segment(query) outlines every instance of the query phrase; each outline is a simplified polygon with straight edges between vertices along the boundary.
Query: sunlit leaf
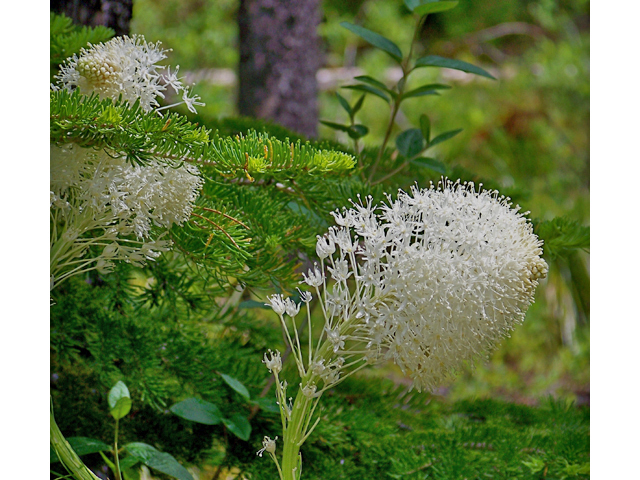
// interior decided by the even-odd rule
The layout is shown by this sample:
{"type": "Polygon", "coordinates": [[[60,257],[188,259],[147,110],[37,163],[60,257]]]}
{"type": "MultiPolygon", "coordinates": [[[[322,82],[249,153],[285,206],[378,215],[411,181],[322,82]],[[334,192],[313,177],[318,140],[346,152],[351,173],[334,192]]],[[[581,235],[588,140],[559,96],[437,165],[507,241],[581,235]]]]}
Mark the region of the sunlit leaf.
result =
{"type": "Polygon", "coordinates": [[[247,400],[250,400],[250,395],[247,389],[241,382],[234,378],[228,375],[220,373],[220,375],[223,379],[232,389],[238,393],[247,400]]]}
{"type": "Polygon", "coordinates": [[[117,421],[128,414],[131,408],[132,404],[129,391],[126,385],[122,381],[118,381],[114,387],[110,391],[108,395],[108,402],[111,414],[117,421]]]}
{"type": "Polygon", "coordinates": [[[220,411],[216,405],[210,402],[196,398],[188,398],[170,407],[170,411],[180,417],[190,421],[208,425],[215,425],[220,423],[222,419],[220,411]]]}

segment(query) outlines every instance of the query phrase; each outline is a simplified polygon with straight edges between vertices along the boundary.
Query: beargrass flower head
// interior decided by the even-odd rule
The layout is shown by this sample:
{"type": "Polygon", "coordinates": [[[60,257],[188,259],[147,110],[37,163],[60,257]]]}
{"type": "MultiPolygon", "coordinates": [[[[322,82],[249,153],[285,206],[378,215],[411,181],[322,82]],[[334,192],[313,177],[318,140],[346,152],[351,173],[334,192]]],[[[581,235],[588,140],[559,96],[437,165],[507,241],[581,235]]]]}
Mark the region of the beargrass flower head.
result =
{"type": "Polygon", "coordinates": [[[176,95],[180,95],[190,111],[196,112],[194,105],[204,105],[197,101],[199,97],[192,95],[177,76],[178,67],[172,72],[168,68],[165,76],[161,73],[166,67],[157,64],[166,58],[165,50],[160,47],[161,43],[147,43],[141,35],[114,37],[106,43],[93,45],[70,58],[60,67],[60,72],[56,77],[59,86],[68,90],[79,88],[83,94],[97,93],[101,98],[118,99],[120,95],[132,105],[139,99],[141,108],[149,112],[159,106],[157,97],[164,98],[167,87],[171,87],[176,95]]]}
{"type": "Polygon", "coordinates": [[[113,267],[113,262],[120,260],[140,266],[170,249],[171,241],[162,238],[173,225],[181,225],[189,219],[203,181],[197,168],[186,164],[170,165],[151,160],[145,165],[132,165],[123,157],[110,155],[103,150],[84,148],[74,144],[58,146],[52,144],[50,152],[50,190],[52,227],[51,232],[51,272],[55,286],[68,276],[95,268],[101,273],[109,272],[113,267]],[[90,246],[93,253],[98,252],[97,256],[86,256],[90,246]]]}
{"type": "Polygon", "coordinates": [[[335,214],[336,222],[342,227],[328,232],[340,249],[332,259],[334,267],[329,269],[335,282],[329,299],[335,306],[333,315],[360,319],[352,329],[343,329],[341,333],[328,329],[328,338],[337,350],[349,350],[348,341],[364,343],[368,359],[392,359],[412,378],[415,389],[434,389],[447,375],[492,347],[522,321],[533,300],[538,280],[546,276],[547,266],[542,257],[542,243],[533,232],[532,226],[511,202],[494,191],[476,191],[472,183],[459,184],[446,180],[426,190],[413,187],[409,193],[400,191],[395,201],[388,196],[388,202],[377,211],[369,202],[335,214]],[[342,292],[348,291],[347,279],[351,272],[355,275],[355,301],[341,302],[342,292]],[[353,245],[357,245],[358,271],[354,272],[348,259],[354,250],[353,245]]]}

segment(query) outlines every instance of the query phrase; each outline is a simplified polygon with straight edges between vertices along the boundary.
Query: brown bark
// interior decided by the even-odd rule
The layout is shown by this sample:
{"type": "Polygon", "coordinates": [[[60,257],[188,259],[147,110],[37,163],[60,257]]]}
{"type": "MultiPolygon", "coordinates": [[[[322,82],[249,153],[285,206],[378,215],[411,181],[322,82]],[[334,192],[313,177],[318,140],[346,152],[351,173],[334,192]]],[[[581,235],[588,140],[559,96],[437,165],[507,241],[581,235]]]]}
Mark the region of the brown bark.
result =
{"type": "Polygon", "coordinates": [[[318,110],[316,73],[320,65],[320,47],[316,29],[320,21],[319,0],[241,0],[238,16],[240,45],[239,84],[238,108],[241,115],[270,119],[292,130],[309,137],[317,137],[318,110]]]}
{"type": "Polygon", "coordinates": [[[130,24],[132,13],[133,0],[50,0],[50,10],[56,13],[63,14],[71,18],[77,24],[91,26],[96,26],[101,25],[112,28],[115,32],[117,36],[128,35],[130,31],[130,24]]]}

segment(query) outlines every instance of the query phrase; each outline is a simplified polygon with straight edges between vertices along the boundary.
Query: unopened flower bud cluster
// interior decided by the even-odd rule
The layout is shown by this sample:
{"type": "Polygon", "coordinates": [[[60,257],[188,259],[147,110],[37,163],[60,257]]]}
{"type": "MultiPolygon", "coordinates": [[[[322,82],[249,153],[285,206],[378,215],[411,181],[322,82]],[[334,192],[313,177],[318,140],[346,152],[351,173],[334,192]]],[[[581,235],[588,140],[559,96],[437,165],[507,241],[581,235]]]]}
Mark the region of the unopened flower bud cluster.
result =
{"type": "Polygon", "coordinates": [[[177,94],[182,96],[182,101],[172,106],[184,103],[191,112],[196,113],[195,105],[204,105],[196,95],[192,95],[177,76],[179,66],[173,73],[168,67],[165,76],[160,73],[165,67],[156,64],[166,58],[165,51],[160,48],[160,43],[147,43],[141,35],[114,37],[109,42],[93,45],[87,49],[82,49],[79,56],[75,55],[66,61],[60,68],[60,72],[56,77],[60,86],[68,90],[79,88],[83,94],[97,93],[102,99],[107,98],[116,99],[120,96],[131,104],[138,100],[144,111],[160,110],[168,107],[159,108],[158,97],[163,98],[168,86],[177,94]]]}

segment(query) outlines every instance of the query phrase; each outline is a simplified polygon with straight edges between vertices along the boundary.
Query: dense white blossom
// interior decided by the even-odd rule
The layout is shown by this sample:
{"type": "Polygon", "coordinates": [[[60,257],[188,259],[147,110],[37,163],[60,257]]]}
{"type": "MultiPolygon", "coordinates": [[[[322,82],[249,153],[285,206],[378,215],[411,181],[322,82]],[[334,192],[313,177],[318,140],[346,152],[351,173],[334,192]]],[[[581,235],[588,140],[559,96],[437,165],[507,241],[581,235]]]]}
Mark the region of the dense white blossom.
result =
{"type": "MultiPolygon", "coordinates": [[[[533,233],[531,223],[505,198],[492,191],[476,192],[472,183],[462,185],[445,181],[438,186],[425,189],[412,188],[410,194],[400,191],[395,201],[390,198],[377,214],[370,204],[358,204],[341,215],[342,232],[349,231],[359,246],[357,253],[361,260],[360,277],[363,281],[356,292],[358,300],[355,316],[362,319],[349,333],[353,339],[367,339],[365,347],[375,353],[383,352],[382,358],[392,359],[413,378],[415,389],[434,389],[446,375],[490,348],[522,321],[528,308],[533,301],[538,279],[546,275],[547,265],[540,256],[542,243],[533,233]]],[[[336,268],[332,271],[338,290],[344,282],[344,268],[336,268]]]]}
{"type": "Polygon", "coordinates": [[[88,258],[84,261],[82,271],[95,267],[102,272],[108,272],[113,266],[113,260],[122,260],[139,265],[169,249],[170,241],[162,239],[162,231],[166,231],[175,224],[182,225],[189,218],[203,181],[197,168],[186,164],[173,166],[151,160],[146,166],[133,166],[122,157],[114,157],[101,150],[95,150],[71,144],[62,146],[50,145],[50,185],[51,213],[54,224],[51,239],[51,270],[55,284],[71,272],[69,265],[81,266],[77,259],[83,257],[91,246],[102,248],[102,253],[96,258],[88,258]],[[160,234],[153,234],[154,227],[159,227],[160,234]]]}
{"type": "Polygon", "coordinates": [[[434,389],[446,376],[491,348],[521,322],[533,300],[538,280],[546,276],[547,266],[542,257],[542,243],[533,232],[532,226],[511,202],[494,191],[476,191],[472,183],[459,184],[445,180],[427,189],[412,188],[409,194],[401,190],[395,201],[391,197],[379,208],[373,207],[371,198],[361,199],[350,208],[333,214],[338,227],[332,227],[324,237],[318,237],[317,252],[321,259],[321,268],[316,267],[304,276],[304,282],[315,287],[324,283],[322,268],[325,264],[332,280],[321,300],[325,317],[324,335],[329,346],[324,351],[339,355],[340,364],[328,357],[310,360],[309,370],[327,386],[338,381],[346,358],[353,364],[355,358],[369,364],[392,359],[410,376],[416,389],[434,389]]]}
{"type": "Polygon", "coordinates": [[[156,64],[166,58],[165,51],[160,47],[160,43],[147,43],[141,35],[114,37],[108,42],[90,46],[88,49],[82,49],[79,56],[75,55],[67,60],[60,68],[60,72],[56,77],[60,86],[68,90],[79,88],[83,94],[97,93],[101,98],[117,99],[120,95],[132,105],[138,99],[144,111],[150,111],[159,106],[157,98],[163,98],[168,85],[183,98],[181,103],[186,103],[189,110],[195,113],[194,105],[204,105],[197,101],[199,97],[192,95],[177,77],[178,68],[172,73],[168,68],[165,76],[161,72],[165,67],[156,64]]]}

